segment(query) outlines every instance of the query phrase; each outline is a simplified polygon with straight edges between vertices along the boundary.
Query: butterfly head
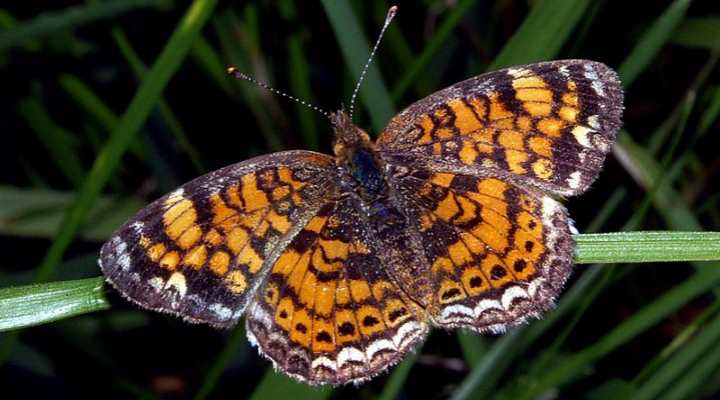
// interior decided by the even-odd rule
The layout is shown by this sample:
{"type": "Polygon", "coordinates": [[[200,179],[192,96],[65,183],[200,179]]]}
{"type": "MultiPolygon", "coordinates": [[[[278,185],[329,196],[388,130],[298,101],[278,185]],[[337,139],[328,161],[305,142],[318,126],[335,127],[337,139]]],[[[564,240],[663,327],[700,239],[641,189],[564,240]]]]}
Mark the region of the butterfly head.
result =
{"type": "Polygon", "coordinates": [[[335,154],[339,162],[349,159],[354,152],[358,149],[363,148],[368,150],[373,149],[373,144],[366,132],[353,124],[349,115],[345,111],[341,110],[330,115],[331,121],[335,135],[335,140],[333,148],[335,154]]]}

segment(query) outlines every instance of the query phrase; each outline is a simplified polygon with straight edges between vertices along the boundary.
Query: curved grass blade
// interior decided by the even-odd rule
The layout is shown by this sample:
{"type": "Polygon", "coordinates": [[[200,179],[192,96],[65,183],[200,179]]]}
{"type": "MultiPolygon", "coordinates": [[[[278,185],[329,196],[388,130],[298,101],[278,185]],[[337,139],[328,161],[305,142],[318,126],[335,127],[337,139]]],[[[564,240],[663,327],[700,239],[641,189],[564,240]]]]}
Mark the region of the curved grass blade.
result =
{"type": "MultiPolygon", "coordinates": [[[[62,74],[58,79],[60,86],[90,115],[108,132],[111,132],[119,122],[119,118],[92,90],[92,89],[76,76],[69,74],[62,74]]],[[[129,151],[141,160],[145,157],[145,152],[144,143],[137,139],[132,142],[129,151]]]]}

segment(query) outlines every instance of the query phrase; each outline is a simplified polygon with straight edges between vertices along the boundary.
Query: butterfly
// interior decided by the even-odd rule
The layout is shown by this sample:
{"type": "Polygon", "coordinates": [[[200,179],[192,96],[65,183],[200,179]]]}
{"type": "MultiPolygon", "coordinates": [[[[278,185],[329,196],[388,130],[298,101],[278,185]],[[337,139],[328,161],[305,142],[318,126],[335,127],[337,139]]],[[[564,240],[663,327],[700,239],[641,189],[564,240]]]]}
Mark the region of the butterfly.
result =
{"type": "Polygon", "coordinates": [[[193,180],[147,206],[113,234],[101,249],[99,264],[108,282],[129,300],[145,308],[177,315],[188,321],[226,328],[236,325],[244,314],[248,338],[280,371],[309,384],[342,384],[367,380],[396,363],[426,337],[431,328],[468,328],[480,333],[502,332],[550,309],[572,270],[574,246],[571,221],[558,198],[582,194],[596,178],[620,128],[624,96],[616,73],[601,63],[584,60],[561,60],[514,67],[484,74],[455,84],[414,103],[393,118],[375,142],[341,110],[330,117],[335,135],[334,156],[301,150],[269,154],[231,165],[193,180]]]}

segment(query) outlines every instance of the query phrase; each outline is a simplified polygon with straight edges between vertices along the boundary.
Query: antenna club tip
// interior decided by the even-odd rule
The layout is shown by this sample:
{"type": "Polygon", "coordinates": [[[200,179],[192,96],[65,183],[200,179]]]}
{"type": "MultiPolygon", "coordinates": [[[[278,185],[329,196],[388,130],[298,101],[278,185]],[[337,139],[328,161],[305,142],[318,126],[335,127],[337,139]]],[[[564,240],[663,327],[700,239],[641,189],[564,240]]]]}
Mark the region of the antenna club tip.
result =
{"type": "Polygon", "coordinates": [[[398,8],[396,5],[394,5],[389,8],[389,9],[386,16],[386,25],[394,18],[397,12],[398,8]]]}
{"type": "Polygon", "coordinates": [[[232,66],[231,66],[226,69],[226,73],[233,76],[237,74],[238,71],[236,67],[232,66]]]}

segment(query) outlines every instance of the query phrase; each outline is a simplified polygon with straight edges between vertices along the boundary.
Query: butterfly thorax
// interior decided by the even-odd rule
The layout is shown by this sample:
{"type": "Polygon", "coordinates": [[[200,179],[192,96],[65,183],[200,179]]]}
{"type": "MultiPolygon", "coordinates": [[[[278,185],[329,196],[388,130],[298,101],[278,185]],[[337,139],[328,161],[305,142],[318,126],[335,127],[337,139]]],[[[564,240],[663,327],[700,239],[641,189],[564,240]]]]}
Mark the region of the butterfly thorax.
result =
{"type": "Polygon", "coordinates": [[[373,143],[366,132],[354,125],[347,114],[341,110],[332,115],[332,121],[335,132],[335,139],[334,150],[337,165],[350,177],[356,193],[369,204],[385,196],[387,192],[387,185],[383,176],[383,164],[376,151],[373,143]]]}

